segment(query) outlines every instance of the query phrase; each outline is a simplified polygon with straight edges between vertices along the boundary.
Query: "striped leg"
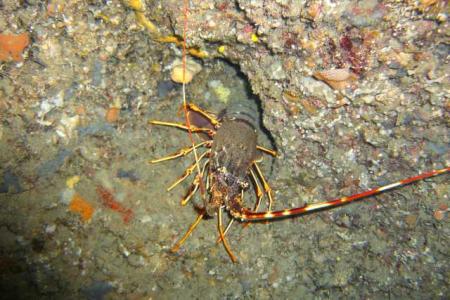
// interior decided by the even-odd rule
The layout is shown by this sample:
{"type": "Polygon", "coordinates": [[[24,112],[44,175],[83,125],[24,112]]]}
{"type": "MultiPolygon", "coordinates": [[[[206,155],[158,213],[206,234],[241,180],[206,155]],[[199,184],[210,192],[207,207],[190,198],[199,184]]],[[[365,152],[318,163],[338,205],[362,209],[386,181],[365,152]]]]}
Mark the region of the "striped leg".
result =
{"type": "Polygon", "coordinates": [[[202,168],[202,169],[201,173],[196,176],[193,182],[186,195],[181,201],[181,205],[184,206],[190,201],[197,191],[202,183],[201,182],[202,178],[206,168],[209,163],[209,161],[206,161],[202,168]]]}
{"type": "Polygon", "coordinates": [[[158,159],[150,160],[149,163],[156,163],[173,159],[187,155],[195,149],[203,146],[210,147],[212,143],[212,141],[210,140],[208,140],[195,145],[190,147],[183,148],[176,152],[167,156],[158,159]]]}
{"type": "MultiPolygon", "coordinates": [[[[220,243],[222,240],[222,238],[226,235],[229,230],[235,219],[233,218],[231,218],[228,224],[223,233],[223,237],[222,236],[219,235],[219,236],[216,241],[216,243],[220,243]]],[[[241,190],[241,200],[243,203],[244,199],[244,190],[241,190]]],[[[245,223],[243,227],[247,227],[250,223],[245,223]]]]}
{"type": "MultiPolygon", "coordinates": [[[[234,222],[235,219],[231,218],[225,229],[223,233],[223,236],[225,236],[231,227],[234,222]]],[[[217,237],[216,243],[220,243],[222,241],[222,237],[219,235],[218,239],[217,237]]]]}
{"type": "MultiPolygon", "coordinates": [[[[271,192],[272,191],[270,187],[265,180],[265,179],[256,163],[262,161],[262,156],[261,158],[253,163],[254,167],[258,174],[258,176],[256,176],[254,172],[250,167],[250,177],[252,178],[254,185],[255,191],[257,198],[257,202],[255,206],[253,211],[257,211],[260,205],[262,198],[264,194],[261,189],[257,178],[261,178],[260,179],[264,186],[265,191],[268,195],[269,201],[269,210],[270,210],[273,202],[271,192]]],[[[273,150],[257,145],[257,150],[259,150],[264,153],[271,155],[275,157],[277,156],[277,152],[273,150]]]]}
{"type": "Polygon", "coordinates": [[[376,188],[360,193],[345,197],[339,198],[334,200],[315,203],[301,207],[277,211],[255,212],[246,209],[242,212],[233,212],[234,215],[242,221],[257,221],[279,219],[287,217],[296,216],[315,211],[338,206],[381,193],[405,185],[432,177],[450,172],[450,166],[442,169],[429,171],[418,175],[401,180],[397,182],[376,188]]]}
{"type": "Polygon", "coordinates": [[[269,201],[269,206],[268,210],[271,211],[272,205],[273,203],[272,190],[270,186],[265,179],[256,161],[255,163],[254,161],[253,166],[255,169],[257,174],[263,185],[265,192],[268,197],[269,201]]]}
{"type": "Polygon", "coordinates": [[[206,211],[203,211],[202,213],[198,215],[196,219],[190,226],[187,231],[180,240],[179,239],[173,247],[172,247],[170,251],[173,253],[177,252],[182,245],[190,235],[195,229],[206,214],[206,211]]]}
{"type": "Polygon", "coordinates": [[[253,211],[255,211],[256,212],[259,208],[263,195],[264,195],[262,191],[258,182],[258,180],[252,169],[250,169],[250,174],[252,179],[254,183],[254,186],[257,199],[257,202],[255,206],[253,211]]]}
{"type": "MultiPolygon", "coordinates": [[[[188,126],[185,125],[185,124],[173,122],[169,122],[153,120],[148,122],[153,125],[159,125],[164,126],[173,127],[185,130],[189,130],[188,126]]],[[[215,131],[209,128],[201,128],[193,126],[190,126],[191,132],[196,133],[202,132],[208,134],[208,136],[213,136],[215,131]]]]}
{"type": "MultiPolygon", "coordinates": [[[[168,191],[172,190],[175,187],[190,175],[191,175],[196,168],[197,166],[197,162],[195,162],[187,168],[181,177],[176,180],[167,190],[168,191]]],[[[204,152],[198,159],[199,162],[207,155],[211,152],[210,151],[209,149],[208,151],[204,152]]]]}
{"type": "Polygon", "coordinates": [[[198,113],[200,114],[211,122],[212,125],[215,126],[219,124],[219,122],[213,113],[208,112],[202,109],[196,105],[192,103],[188,103],[190,104],[187,104],[188,109],[198,113]]]}
{"type": "Polygon", "coordinates": [[[224,236],[224,234],[222,226],[222,211],[223,207],[220,207],[218,210],[218,228],[220,236],[220,238],[225,249],[233,263],[236,263],[237,261],[236,257],[234,256],[228,243],[224,236]]]}
{"type": "Polygon", "coordinates": [[[273,150],[266,148],[262,146],[257,145],[257,149],[261,151],[274,157],[278,156],[277,155],[277,152],[273,150]]]}

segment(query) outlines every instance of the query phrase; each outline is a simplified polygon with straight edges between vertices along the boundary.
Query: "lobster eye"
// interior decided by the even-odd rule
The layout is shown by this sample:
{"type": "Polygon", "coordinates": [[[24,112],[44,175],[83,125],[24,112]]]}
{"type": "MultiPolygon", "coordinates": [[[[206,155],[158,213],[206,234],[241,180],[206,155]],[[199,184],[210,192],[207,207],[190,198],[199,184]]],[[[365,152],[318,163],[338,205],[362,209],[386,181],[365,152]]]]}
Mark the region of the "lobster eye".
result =
{"type": "Polygon", "coordinates": [[[239,182],[238,182],[241,188],[243,189],[247,189],[249,187],[249,183],[247,181],[243,181],[239,180],[239,182]]]}
{"type": "Polygon", "coordinates": [[[234,182],[234,178],[231,176],[227,176],[226,175],[225,180],[228,186],[231,186],[234,182]]]}

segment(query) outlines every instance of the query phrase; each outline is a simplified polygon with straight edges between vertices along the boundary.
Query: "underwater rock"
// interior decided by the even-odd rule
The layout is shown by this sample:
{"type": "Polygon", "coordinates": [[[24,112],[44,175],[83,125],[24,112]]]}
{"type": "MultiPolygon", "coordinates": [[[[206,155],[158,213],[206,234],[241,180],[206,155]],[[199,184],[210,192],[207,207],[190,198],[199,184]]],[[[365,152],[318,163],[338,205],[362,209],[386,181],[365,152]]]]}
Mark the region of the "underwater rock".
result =
{"type": "Polygon", "coordinates": [[[22,192],[23,189],[20,183],[19,178],[16,174],[14,174],[11,170],[7,169],[3,174],[2,182],[0,185],[0,193],[18,193],[22,192]]]}
{"type": "Polygon", "coordinates": [[[39,177],[47,178],[51,176],[62,167],[65,161],[72,153],[72,151],[67,149],[61,149],[56,155],[54,159],[45,162],[40,165],[37,170],[37,173],[39,177]]]}
{"type": "Polygon", "coordinates": [[[88,300],[100,300],[104,299],[107,294],[112,291],[113,287],[110,282],[96,281],[87,287],[82,289],[82,292],[88,300]]]}

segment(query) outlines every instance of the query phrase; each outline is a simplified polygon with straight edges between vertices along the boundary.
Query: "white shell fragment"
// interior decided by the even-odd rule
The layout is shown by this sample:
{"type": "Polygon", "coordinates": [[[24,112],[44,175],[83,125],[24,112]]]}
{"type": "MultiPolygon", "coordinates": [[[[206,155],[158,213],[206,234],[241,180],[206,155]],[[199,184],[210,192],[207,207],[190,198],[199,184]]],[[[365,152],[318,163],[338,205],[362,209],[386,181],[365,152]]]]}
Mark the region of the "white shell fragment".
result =
{"type": "MultiPolygon", "coordinates": [[[[184,83],[188,83],[192,80],[194,76],[200,72],[202,68],[201,64],[198,63],[193,60],[187,59],[186,62],[186,70],[185,74],[184,83]]],[[[179,83],[183,83],[183,65],[181,60],[177,59],[172,64],[171,78],[174,82],[179,83]]]]}
{"type": "Polygon", "coordinates": [[[313,75],[316,79],[321,80],[328,84],[332,88],[338,90],[346,88],[353,81],[358,79],[358,76],[352,72],[347,68],[343,68],[339,69],[333,69],[322,71],[315,72],[313,75]]]}

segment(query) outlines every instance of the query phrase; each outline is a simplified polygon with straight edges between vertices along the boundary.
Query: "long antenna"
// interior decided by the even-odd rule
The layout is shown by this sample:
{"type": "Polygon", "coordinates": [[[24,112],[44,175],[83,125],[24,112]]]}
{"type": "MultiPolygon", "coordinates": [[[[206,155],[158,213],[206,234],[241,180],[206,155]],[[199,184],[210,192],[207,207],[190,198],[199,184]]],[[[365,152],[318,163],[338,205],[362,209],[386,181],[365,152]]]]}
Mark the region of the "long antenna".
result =
{"type": "Polygon", "coordinates": [[[199,159],[192,133],[190,121],[188,116],[186,96],[186,55],[187,49],[186,45],[187,35],[188,17],[189,5],[188,0],[183,0],[183,16],[184,14],[183,23],[183,31],[182,54],[182,64],[183,68],[182,75],[182,87],[183,109],[185,118],[185,122],[188,130],[188,134],[193,147],[193,152],[194,154],[196,167],[198,175],[200,178],[200,191],[203,198],[205,193],[201,178],[202,178],[202,174],[199,162],[199,159]]]}
{"type": "Polygon", "coordinates": [[[417,175],[386,185],[353,195],[332,200],[309,204],[302,207],[288,209],[276,211],[254,212],[244,208],[242,212],[236,211],[230,211],[234,216],[242,221],[260,221],[278,219],[289,217],[297,216],[315,211],[347,204],[354,201],[371,196],[376,195],[389,190],[429,178],[450,172],[450,167],[446,167],[442,169],[433,170],[417,175]]]}

